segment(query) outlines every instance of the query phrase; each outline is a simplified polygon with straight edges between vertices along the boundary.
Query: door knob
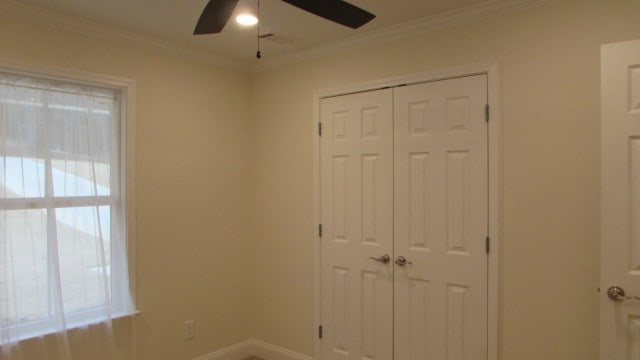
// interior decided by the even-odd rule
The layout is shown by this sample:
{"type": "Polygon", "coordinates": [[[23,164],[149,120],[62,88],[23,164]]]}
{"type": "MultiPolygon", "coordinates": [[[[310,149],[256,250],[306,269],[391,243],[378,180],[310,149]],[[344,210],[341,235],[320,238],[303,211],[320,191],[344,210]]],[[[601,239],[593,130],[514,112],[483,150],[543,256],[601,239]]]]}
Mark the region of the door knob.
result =
{"type": "Polygon", "coordinates": [[[382,256],[375,258],[377,257],[370,257],[367,259],[372,260],[373,260],[377,262],[381,262],[381,263],[385,264],[389,263],[390,259],[390,256],[387,254],[383,254],[382,256]]]}
{"type": "Polygon", "coordinates": [[[607,294],[610,299],[614,301],[635,300],[640,300],[640,297],[632,296],[627,296],[622,288],[618,286],[612,286],[607,289],[607,294]]]}
{"type": "Polygon", "coordinates": [[[395,261],[395,265],[396,264],[400,266],[405,266],[406,264],[413,265],[413,263],[409,261],[407,261],[405,257],[402,256],[398,256],[395,261]]]}

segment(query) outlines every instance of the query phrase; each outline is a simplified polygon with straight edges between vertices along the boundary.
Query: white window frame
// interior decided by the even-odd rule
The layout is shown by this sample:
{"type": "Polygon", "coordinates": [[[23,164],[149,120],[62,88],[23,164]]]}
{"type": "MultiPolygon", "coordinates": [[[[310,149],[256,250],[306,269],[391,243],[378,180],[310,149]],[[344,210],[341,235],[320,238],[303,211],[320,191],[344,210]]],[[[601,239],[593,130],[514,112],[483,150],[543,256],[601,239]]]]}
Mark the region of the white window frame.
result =
{"type": "MultiPolygon", "coordinates": [[[[120,146],[119,153],[120,198],[126,202],[123,207],[125,212],[124,223],[126,239],[129,285],[131,298],[135,308],[137,301],[135,279],[136,279],[135,256],[135,134],[135,81],[130,79],[80,71],[32,63],[16,62],[0,58],[0,73],[10,75],[26,77],[109,89],[117,92],[119,99],[119,142],[120,146]]],[[[36,322],[21,325],[21,338],[26,338],[43,335],[41,324],[52,320],[45,319],[36,322]]],[[[86,318],[87,313],[98,312],[99,308],[79,314],[66,314],[69,328],[87,325],[86,321],[79,321],[86,318]]],[[[116,317],[139,314],[137,310],[132,314],[115,314],[116,317]]],[[[8,199],[7,204],[11,207],[12,200],[8,199]]],[[[68,202],[63,199],[59,202],[68,202]]]]}

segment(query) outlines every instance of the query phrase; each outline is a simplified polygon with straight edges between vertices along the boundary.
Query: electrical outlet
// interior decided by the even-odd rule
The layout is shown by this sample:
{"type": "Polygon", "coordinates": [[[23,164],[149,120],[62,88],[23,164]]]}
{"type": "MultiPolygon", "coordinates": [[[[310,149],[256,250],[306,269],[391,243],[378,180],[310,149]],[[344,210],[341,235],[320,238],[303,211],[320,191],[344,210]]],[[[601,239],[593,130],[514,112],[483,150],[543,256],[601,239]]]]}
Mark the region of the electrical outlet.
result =
{"type": "Polygon", "coordinates": [[[189,340],[194,338],[195,336],[195,324],[194,320],[189,320],[184,322],[184,341],[189,340]]]}

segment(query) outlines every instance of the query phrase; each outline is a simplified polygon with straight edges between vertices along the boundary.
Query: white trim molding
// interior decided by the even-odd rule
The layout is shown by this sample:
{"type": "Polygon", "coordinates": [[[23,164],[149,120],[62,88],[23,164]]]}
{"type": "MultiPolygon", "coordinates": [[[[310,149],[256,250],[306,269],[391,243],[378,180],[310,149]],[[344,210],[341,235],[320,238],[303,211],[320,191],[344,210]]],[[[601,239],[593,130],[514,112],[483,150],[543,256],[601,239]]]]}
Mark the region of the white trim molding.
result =
{"type": "MultiPolygon", "coordinates": [[[[321,224],[320,211],[320,143],[317,127],[320,120],[320,104],[322,98],[397,86],[428,82],[481,74],[486,74],[488,81],[488,101],[490,112],[488,148],[489,197],[488,212],[490,247],[487,272],[488,287],[487,292],[487,360],[498,360],[499,284],[499,273],[501,198],[501,118],[499,90],[499,67],[497,62],[475,64],[428,72],[371,81],[342,87],[314,91],[313,97],[313,116],[310,123],[313,141],[312,161],[313,167],[313,215],[310,239],[313,245],[313,297],[314,321],[310,330],[314,335],[321,323],[321,241],[317,232],[317,224],[321,224]]],[[[321,340],[314,336],[314,355],[316,359],[321,359],[321,340]]]]}
{"type": "Polygon", "coordinates": [[[255,356],[261,359],[268,360],[313,360],[313,358],[309,356],[302,354],[280,347],[255,339],[252,339],[251,347],[251,355],[255,356]]]}
{"type": "Polygon", "coordinates": [[[309,60],[390,41],[435,30],[443,27],[476,21],[494,16],[515,12],[543,4],[546,0],[490,0],[477,4],[380,29],[366,32],[344,39],[298,51],[255,61],[233,59],[222,54],[218,54],[136,32],[126,30],[79,17],[13,0],[0,1],[0,15],[34,23],[118,43],[149,48],[183,58],[237,70],[259,72],[309,60]]]}
{"type": "Polygon", "coordinates": [[[323,56],[327,56],[395,40],[412,35],[420,34],[441,28],[480,20],[494,16],[501,15],[518,11],[541,5],[546,1],[544,0],[491,0],[478,4],[427,17],[364,33],[323,45],[313,47],[309,49],[277,56],[271,59],[263,59],[252,66],[252,72],[260,72],[317,58],[323,56]]]}
{"type": "Polygon", "coordinates": [[[230,346],[197,358],[193,360],[244,360],[253,356],[265,360],[314,360],[313,358],[284,348],[280,347],[255,339],[250,339],[237,344],[235,344],[230,346]]]}
{"type": "Polygon", "coordinates": [[[236,70],[249,71],[249,62],[230,58],[222,55],[195,49],[188,46],[174,43],[154,37],[97,22],[76,16],[12,0],[0,1],[0,15],[15,19],[26,21],[66,31],[77,33],[82,35],[123,44],[149,48],[158,51],[185,59],[206,63],[236,70]]]}
{"type": "MultiPolygon", "coordinates": [[[[129,284],[133,303],[137,306],[136,279],[136,265],[135,258],[136,224],[135,220],[136,208],[136,176],[135,172],[136,166],[136,137],[135,133],[136,125],[136,80],[95,73],[40,64],[0,57],[0,72],[10,74],[29,76],[56,81],[60,80],[80,85],[88,85],[112,89],[119,91],[120,101],[120,116],[124,118],[124,125],[121,130],[121,137],[124,141],[121,154],[125,167],[121,172],[121,181],[124,185],[122,192],[126,199],[125,210],[125,224],[127,235],[127,251],[129,284]]],[[[139,315],[141,311],[137,310],[133,313],[128,315],[139,315]]]]}
{"type": "Polygon", "coordinates": [[[244,360],[248,358],[252,355],[250,351],[252,347],[253,339],[247,340],[216,351],[206,355],[199,357],[193,360],[244,360]]]}

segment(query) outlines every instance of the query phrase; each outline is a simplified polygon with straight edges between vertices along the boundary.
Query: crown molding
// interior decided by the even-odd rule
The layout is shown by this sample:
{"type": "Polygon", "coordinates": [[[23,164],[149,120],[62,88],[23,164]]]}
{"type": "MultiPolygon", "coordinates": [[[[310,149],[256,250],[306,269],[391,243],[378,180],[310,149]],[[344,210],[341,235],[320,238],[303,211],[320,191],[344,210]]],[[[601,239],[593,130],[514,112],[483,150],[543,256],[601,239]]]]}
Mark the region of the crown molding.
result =
{"type": "Polygon", "coordinates": [[[369,32],[347,38],[324,45],[313,47],[309,49],[286,54],[267,60],[262,60],[251,67],[253,73],[261,72],[314,59],[318,57],[327,56],[395,40],[405,37],[431,31],[448,26],[476,21],[494,16],[515,12],[543,4],[546,0],[490,0],[483,3],[443,13],[369,32]]]}
{"type": "Polygon", "coordinates": [[[310,60],[398,39],[435,30],[443,27],[475,21],[490,17],[522,10],[543,4],[546,0],[491,0],[475,5],[361,34],[327,44],[258,61],[243,61],[177,44],[150,36],[59,12],[11,0],[2,0],[0,4],[0,15],[80,34],[91,37],[123,44],[144,47],[182,58],[236,70],[249,71],[256,73],[310,60]]]}
{"type": "Polygon", "coordinates": [[[0,2],[0,15],[19,20],[26,21],[103,40],[110,41],[126,45],[130,45],[148,48],[185,59],[201,62],[235,70],[249,71],[250,67],[249,62],[238,60],[176,44],[150,36],[97,22],[60,12],[11,0],[4,1],[0,2]]]}

